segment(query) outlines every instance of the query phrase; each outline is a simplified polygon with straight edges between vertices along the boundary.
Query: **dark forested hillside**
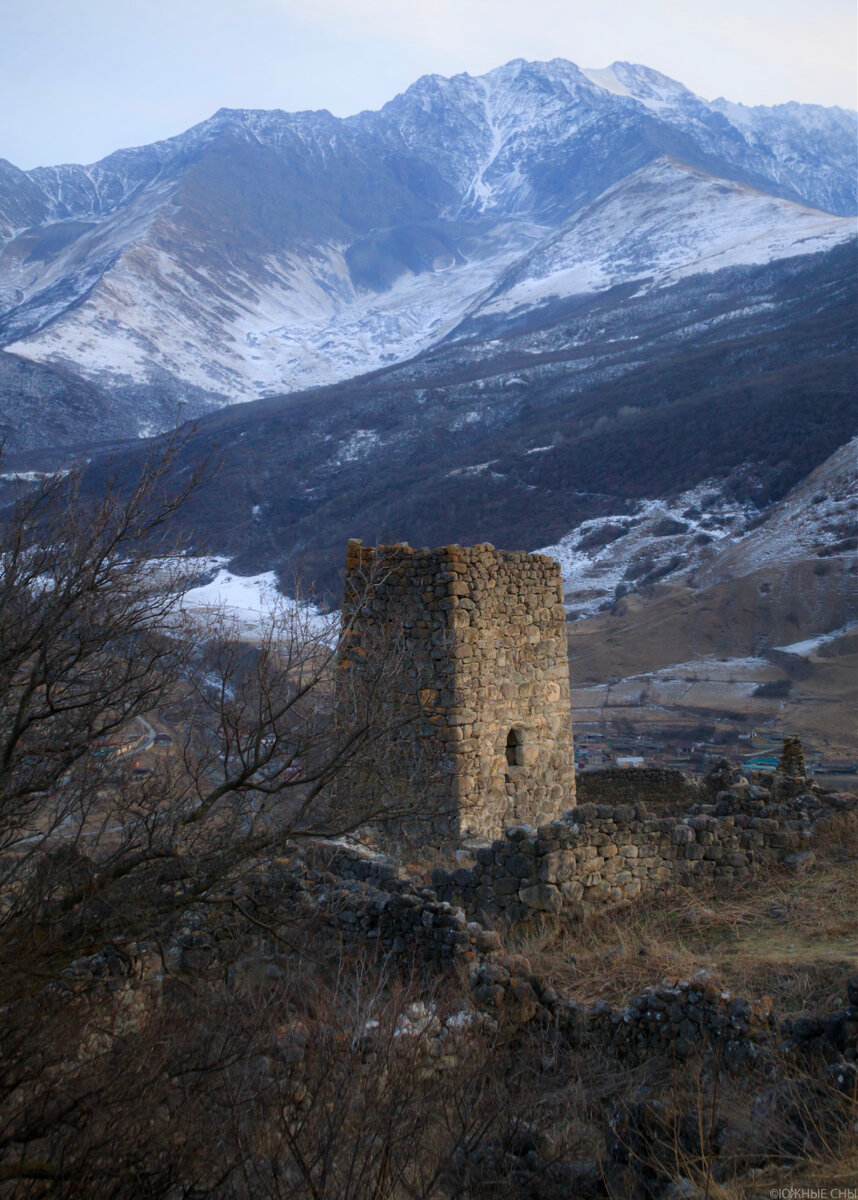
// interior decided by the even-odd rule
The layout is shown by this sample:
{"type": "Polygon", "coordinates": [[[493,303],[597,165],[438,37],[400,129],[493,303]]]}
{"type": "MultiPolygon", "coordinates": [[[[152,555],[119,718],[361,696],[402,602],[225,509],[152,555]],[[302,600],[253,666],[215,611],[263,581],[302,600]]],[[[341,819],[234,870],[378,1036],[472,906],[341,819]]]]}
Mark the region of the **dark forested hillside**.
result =
{"type": "MultiPolygon", "coordinates": [[[[412,541],[415,545],[484,542],[531,549],[549,544],[589,517],[626,512],[640,499],[676,493],[710,479],[722,493],[763,506],[777,499],[851,436],[855,429],[855,252],[847,246],[825,255],[686,281],[657,296],[606,296],[553,313],[540,327],[512,327],[488,340],[458,338],[410,363],[344,384],[228,409],[201,420],[181,455],[182,470],[205,455],[221,463],[217,476],[195,499],[188,514],[195,545],[215,547],[236,556],[239,568],[281,567],[300,559],[317,580],[333,582],[347,537],[412,541]],[[739,290],[744,302],[740,311],[728,299],[739,290]]],[[[105,468],[95,464],[94,482],[105,468]]]]}

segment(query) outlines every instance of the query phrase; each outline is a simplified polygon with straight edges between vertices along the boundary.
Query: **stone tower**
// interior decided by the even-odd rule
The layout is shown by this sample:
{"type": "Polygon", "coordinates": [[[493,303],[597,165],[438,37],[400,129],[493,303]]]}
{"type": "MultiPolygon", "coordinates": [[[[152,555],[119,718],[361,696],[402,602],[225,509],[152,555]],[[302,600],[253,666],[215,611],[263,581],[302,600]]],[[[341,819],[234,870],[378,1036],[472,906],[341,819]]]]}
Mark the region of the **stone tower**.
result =
{"type": "Polygon", "coordinates": [[[808,782],[801,740],[796,736],[785,738],[771,787],[771,796],[773,800],[782,801],[804,793],[808,791],[808,782]]]}
{"type": "MultiPolygon", "coordinates": [[[[371,645],[370,632],[383,626],[398,629],[403,664],[401,693],[394,705],[413,708],[416,752],[424,771],[404,773],[400,786],[421,789],[416,801],[440,816],[433,833],[448,840],[475,835],[497,838],[510,823],[544,824],[576,803],[565,614],[559,565],[547,556],[497,550],[491,545],[416,550],[404,544],[371,548],[351,539],[347,551],[344,619],[352,625],[342,671],[345,676],[371,645]],[[370,595],[361,595],[361,583],[375,571],[375,581],[370,595]]],[[[372,749],[379,771],[398,759],[395,736],[372,749]]],[[[360,786],[373,787],[373,762],[360,786]]]]}

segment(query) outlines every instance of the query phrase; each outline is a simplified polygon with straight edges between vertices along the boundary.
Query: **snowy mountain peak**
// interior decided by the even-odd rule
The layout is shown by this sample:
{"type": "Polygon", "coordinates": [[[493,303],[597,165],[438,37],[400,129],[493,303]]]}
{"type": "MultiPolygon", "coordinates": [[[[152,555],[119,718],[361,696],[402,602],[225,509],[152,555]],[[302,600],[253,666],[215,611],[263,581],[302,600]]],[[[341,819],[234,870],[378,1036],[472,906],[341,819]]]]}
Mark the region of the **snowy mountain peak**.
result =
{"type": "Polygon", "coordinates": [[[686,275],[824,250],[844,237],[843,224],[822,214],[855,212],[854,139],[844,114],[803,106],[761,110],[709,105],[676,81],[641,65],[619,62],[598,71],[583,71],[563,58],[537,63],[518,58],[481,75],[425,76],[379,110],[339,120],[326,110],[289,112],[223,108],[176,138],[116,152],[95,165],[47,167],[28,172],[0,164],[0,344],[23,358],[83,373],[115,388],[162,387],[167,397],[190,390],[202,406],[325,383],[401,361],[444,339],[471,313],[503,313],[650,277],[660,287],[686,275]]]}
{"type": "Polygon", "coordinates": [[[642,65],[617,60],[607,68],[586,70],[582,73],[599,87],[613,94],[633,98],[653,106],[662,105],[679,99],[696,98],[692,92],[681,83],[657,71],[642,65]]]}

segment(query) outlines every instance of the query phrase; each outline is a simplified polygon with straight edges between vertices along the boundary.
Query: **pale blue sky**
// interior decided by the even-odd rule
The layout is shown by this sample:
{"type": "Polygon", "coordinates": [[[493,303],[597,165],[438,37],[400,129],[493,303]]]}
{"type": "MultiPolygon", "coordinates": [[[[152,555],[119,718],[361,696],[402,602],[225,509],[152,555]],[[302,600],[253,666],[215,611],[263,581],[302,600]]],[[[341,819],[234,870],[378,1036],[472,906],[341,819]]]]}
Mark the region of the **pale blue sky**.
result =
{"type": "Polygon", "coordinates": [[[545,0],[0,0],[0,156],[22,167],[63,162],[91,162],[120,147],[141,144],[181,132],[221,107],[327,108],[339,116],[379,106],[426,72],[479,74],[516,56],[540,60],[562,55],[584,67],[602,67],[617,59],[641,62],[678,79],[708,100],[720,95],[746,103],[775,103],[791,100],[855,107],[855,0],[545,0]]]}

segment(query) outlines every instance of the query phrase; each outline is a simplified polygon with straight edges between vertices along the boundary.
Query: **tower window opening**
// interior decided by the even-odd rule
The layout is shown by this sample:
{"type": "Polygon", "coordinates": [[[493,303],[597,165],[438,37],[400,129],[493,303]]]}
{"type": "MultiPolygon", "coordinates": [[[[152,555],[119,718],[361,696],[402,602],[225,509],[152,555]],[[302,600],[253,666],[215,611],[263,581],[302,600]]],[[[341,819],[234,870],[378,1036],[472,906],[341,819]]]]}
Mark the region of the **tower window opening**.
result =
{"type": "Polygon", "coordinates": [[[515,728],[511,728],[508,732],[505,751],[506,755],[506,761],[508,767],[520,765],[521,759],[520,752],[520,748],[522,744],[521,731],[515,728]]]}

